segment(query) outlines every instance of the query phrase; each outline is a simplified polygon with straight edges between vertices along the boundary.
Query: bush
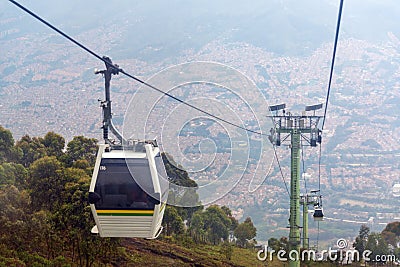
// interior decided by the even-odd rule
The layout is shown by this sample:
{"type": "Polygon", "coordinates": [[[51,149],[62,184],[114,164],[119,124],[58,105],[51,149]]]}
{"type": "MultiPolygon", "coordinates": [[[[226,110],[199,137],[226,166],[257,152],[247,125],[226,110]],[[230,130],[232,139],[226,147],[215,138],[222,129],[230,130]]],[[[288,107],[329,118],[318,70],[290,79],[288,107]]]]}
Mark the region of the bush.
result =
{"type": "Polygon", "coordinates": [[[18,259],[13,258],[9,258],[1,257],[0,255],[0,267],[24,267],[26,266],[24,262],[23,262],[18,259]]]}
{"type": "Polygon", "coordinates": [[[227,260],[231,260],[233,253],[233,245],[230,243],[226,241],[222,243],[221,246],[220,250],[221,254],[223,254],[227,260]]]}

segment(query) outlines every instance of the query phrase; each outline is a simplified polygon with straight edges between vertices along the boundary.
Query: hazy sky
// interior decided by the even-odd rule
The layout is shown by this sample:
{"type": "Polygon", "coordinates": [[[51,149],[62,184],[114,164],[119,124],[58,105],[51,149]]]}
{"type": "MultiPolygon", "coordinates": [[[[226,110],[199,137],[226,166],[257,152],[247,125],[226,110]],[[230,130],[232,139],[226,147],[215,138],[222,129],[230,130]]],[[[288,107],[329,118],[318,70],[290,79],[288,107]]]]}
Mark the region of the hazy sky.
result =
{"type": "MultiPolygon", "coordinates": [[[[171,53],[192,47],[196,48],[203,45],[213,39],[223,36],[229,41],[237,41],[250,43],[278,53],[293,54],[303,54],[305,46],[312,50],[324,42],[332,42],[335,30],[339,0],[309,0],[299,1],[291,0],[253,1],[246,3],[239,1],[185,1],[181,0],[161,1],[110,1],[102,2],[90,0],[86,1],[19,1],[58,27],[73,35],[92,28],[112,25],[125,29],[120,40],[114,40],[122,50],[124,46],[134,47],[137,53],[148,45],[165,45],[171,47],[171,53]]],[[[379,42],[386,39],[389,31],[400,37],[400,28],[397,21],[400,16],[400,6],[396,0],[347,0],[344,4],[341,34],[342,38],[353,38],[379,42]]],[[[3,21],[0,25],[0,33],[16,27],[20,30],[19,36],[29,31],[49,33],[49,29],[7,1],[1,1],[0,6],[0,19],[18,16],[18,20],[13,22],[3,21]]]]}

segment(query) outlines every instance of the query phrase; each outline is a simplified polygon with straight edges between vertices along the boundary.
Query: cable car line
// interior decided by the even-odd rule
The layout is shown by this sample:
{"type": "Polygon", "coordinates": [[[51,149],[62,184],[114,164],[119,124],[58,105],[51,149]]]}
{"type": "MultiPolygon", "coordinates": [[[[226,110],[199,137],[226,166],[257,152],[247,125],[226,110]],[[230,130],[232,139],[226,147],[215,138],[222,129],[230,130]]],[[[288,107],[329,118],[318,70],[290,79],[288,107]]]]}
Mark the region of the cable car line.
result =
{"type": "MultiPolygon", "coordinates": [[[[344,0],[340,0],[339,10],[338,13],[336,30],[334,44],[332,57],[331,64],[329,79],[325,105],[323,120],[321,130],[323,131],[325,123],[330,94],[333,74],[334,66],[336,55],[337,45],[339,36],[341,20],[344,0]]],[[[318,187],[320,193],[321,187],[321,166],[322,148],[322,144],[320,144],[319,154],[318,167],[318,187]]]]}
{"type": "Polygon", "coordinates": [[[162,90],[134,76],[128,73],[122,69],[114,65],[110,65],[109,62],[90,49],[85,46],[54,26],[39,16],[20,4],[14,0],[8,0],[12,3],[38,20],[61,35],[69,40],[84,50],[103,62],[111,67],[116,69],[116,71],[121,73],[130,78],[150,88],[187,106],[209,116],[215,119],[230,125],[248,132],[263,136],[268,136],[268,134],[263,133],[259,131],[252,130],[229,121],[193,105],[162,90]]]}
{"type": "Polygon", "coordinates": [[[320,227],[319,220],[317,223],[318,230],[317,231],[316,249],[318,252],[319,249],[319,241],[320,227]]]}
{"type": "Polygon", "coordinates": [[[290,199],[291,196],[286,182],[286,181],[282,171],[281,167],[277,154],[276,150],[276,146],[274,144],[273,146],[275,157],[277,161],[281,176],[285,186],[287,193],[290,199]]]}
{"type": "MultiPolygon", "coordinates": [[[[332,81],[334,66],[336,55],[337,45],[339,36],[341,20],[344,0],[340,0],[338,15],[337,20],[336,30],[334,44],[332,57],[331,64],[328,86],[325,104],[323,120],[321,129],[323,134],[326,117],[330,94],[332,81]]],[[[321,187],[321,166],[322,148],[322,144],[320,144],[319,154],[318,167],[318,188],[320,191],[321,187]]]]}
{"type": "Polygon", "coordinates": [[[86,51],[97,58],[105,63],[107,63],[104,59],[97,54],[68,35],[51,24],[22,5],[17,2],[13,0],[8,0],[12,3],[21,9],[35,18],[58,33],[72,42],[86,51]]]}
{"type": "Polygon", "coordinates": [[[218,120],[226,123],[237,128],[239,128],[248,132],[264,136],[268,136],[267,134],[249,129],[239,125],[231,122],[225,119],[215,115],[209,112],[195,106],[189,103],[166,92],[165,92],[158,88],[134,76],[120,69],[120,72],[127,76],[128,77],[133,79],[142,84],[167,96],[185,105],[205,114],[218,120]]]}
{"type": "Polygon", "coordinates": [[[343,4],[344,0],[340,0],[340,4],[339,9],[337,21],[336,31],[334,45],[333,49],[333,53],[331,63],[330,74],[329,79],[327,92],[325,104],[325,108],[324,112],[323,121],[321,129],[322,131],[324,128],[326,118],[327,108],[328,106],[330,93],[332,80],[336,53],[337,46],[340,28],[341,19],[343,4]]]}
{"type": "Polygon", "coordinates": [[[321,162],[322,152],[322,148],[320,144],[319,153],[318,168],[318,189],[320,192],[321,188],[321,162]]]}
{"type": "MultiPolygon", "coordinates": [[[[340,0],[337,22],[335,36],[334,44],[331,63],[327,92],[326,97],[325,106],[322,125],[321,129],[322,133],[325,125],[326,116],[328,107],[330,94],[333,75],[334,66],[336,55],[337,45],[339,36],[341,20],[344,0],[340,0]]],[[[321,143],[319,148],[318,171],[318,191],[320,195],[320,199],[318,199],[322,202],[322,197],[320,193],[321,193],[321,167],[322,147],[322,143],[321,143]]],[[[319,221],[318,220],[317,241],[317,248],[318,250],[319,236],[320,229],[319,225],[319,221]]],[[[319,205],[320,211],[322,216],[322,203],[321,203],[320,207],[319,205]]]]}
{"type": "MultiPolygon", "coordinates": [[[[334,66],[336,55],[337,45],[339,36],[341,20],[344,0],[340,0],[339,10],[338,13],[336,30],[334,44],[332,57],[331,64],[330,73],[329,77],[327,93],[326,97],[324,113],[322,125],[321,129],[323,134],[326,117],[330,94],[333,74],[334,66]]],[[[322,144],[320,144],[319,154],[318,167],[318,188],[320,192],[321,186],[321,166],[322,148],[322,144]]]]}
{"type": "Polygon", "coordinates": [[[306,178],[305,177],[305,168],[304,155],[304,151],[303,146],[302,139],[300,139],[301,145],[300,144],[301,148],[301,152],[302,168],[302,174],[304,182],[305,191],[305,195],[307,195],[308,194],[306,178]]]}

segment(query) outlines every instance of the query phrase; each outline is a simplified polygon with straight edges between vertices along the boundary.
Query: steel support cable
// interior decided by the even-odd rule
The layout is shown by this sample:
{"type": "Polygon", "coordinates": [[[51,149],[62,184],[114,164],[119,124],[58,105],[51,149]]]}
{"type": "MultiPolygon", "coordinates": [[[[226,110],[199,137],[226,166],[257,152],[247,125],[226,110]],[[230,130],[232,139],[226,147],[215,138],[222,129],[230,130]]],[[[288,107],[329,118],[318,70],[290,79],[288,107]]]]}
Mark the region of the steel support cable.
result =
{"type": "Polygon", "coordinates": [[[35,18],[44,24],[58,33],[72,42],[92,55],[104,62],[107,63],[104,59],[94,52],[88,48],[72,38],[62,31],[55,27],[45,20],[17,2],[13,0],[8,0],[12,3],[21,9],[35,18]]]}
{"type": "Polygon", "coordinates": [[[17,2],[13,0],[8,1],[12,3],[38,20],[70,41],[106,64],[116,69],[117,72],[120,72],[126,76],[148,87],[189,107],[220,121],[240,129],[256,134],[263,136],[269,136],[267,134],[249,129],[229,121],[204,110],[191,104],[168,93],[128,73],[116,66],[110,64],[110,62],[93,51],[77,41],[45,20],[39,16],[17,2]]]}
{"type": "Polygon", "coordinates": [[[326,98],[325,105],[323,120],[322,127],[322,131],[324,128],[329,100],[330,93],[332,80],[334,67],[335,60],[337,47],[338,39],[339,35],[340,27],[342,12],[343,4],[344,0],[340,0],[340,4],[339,9],[337,21],[336,31],[334,43],[332,58],[328,86],[326,98]]]}
{"type": "Polygon", "coordinates": [[[275,157],[277,161],[280,173],[285,186],[286,190],[288,194],[289,198],[291,198],[291,195],[288,188],[285,178],[283,174],[283,172],[280,164],[279,159],[277,154],[275,145],[273,145],[273,146],[275,157]]]}
{"type": "MultiPolygon", "coordinates": [[[[327,92],[324,112],[323,121],[321,129],[323,131],[325,124],[327,111],[329,100],[331,88],[333,74],[334,66],[336,55],[337,46],[339,34],[343,5],[344,0],[340,0],[337,22],[335,37],[333,51],[331,65],[327,92]]],[[[318,172],[318,189],[320,193],[321,187],[321,166],[322,148],[322,144],[321,142],[319,151],[318,172]]],[[[319,241],[320,226],[318,221],[317,240],[317,244],[316,242],[317,249],[318,251],[319,241]]]]}
{"type": "MultiPolygon", "coordinates": [[[[336,55],[337,45],[339,36],[341,20],[343,7],[344,0],[340,0],[338,15],[337,20],[336,30],[334,44],[332,58],[330,72],[328,84],[327,94],[326,97],[324,113],[322,125],[321,130],[323,131],[325,125],[327,110],[328,107],[331,88],[333,74],[334,66],[336,55]]],[[[318,183],[319,191],[321,188],[320,184],[321,178],[321,166],[322,146],[322,142],[320,145],[319,158],[319,162],[318,167],[319,165],[318,176],[318,183]]]]}
{"type": "Polygon", "coordinates": [[[119,71],[128,77],[131,78],[144,85],[154,90],[183,104],[184,104],[189,107],[218,120],[235,127],[252,133],[264,136],[268,136],[268,135],[261,132],[255,131],[236,124],[224,119],[209,112],[199,108],[189,103],[188,103],[183,100],[176,97],[166,92],[165,92],[158,88],[138,78],[131,75],[131,74],[127,73],[121,69],[119,71]]]}
{"type": "Polygon", "coordinates": [[[307,188],[307,184],[305,176],[305,169],[304,154],[302,138],[301,137],[300,143],[301,141],[301,150],[302,166],[302,174],[304,182],[305,190],[306,196],[308,192],[307,188]]]}
{"type": "Polygon", "coordinates": [[[319,150],[319,154],[318,169],[318,189],[320,193],[321,187],[321,163],[322,151],[322,147],[320,143],[319,150]]]}
{"type": "Polygon", "coordinates": [[[318,252],[319,249],[319,239],[320,229],[319,220],[317,223],[318,230],[317,231],[316,249],[318,252]]]}

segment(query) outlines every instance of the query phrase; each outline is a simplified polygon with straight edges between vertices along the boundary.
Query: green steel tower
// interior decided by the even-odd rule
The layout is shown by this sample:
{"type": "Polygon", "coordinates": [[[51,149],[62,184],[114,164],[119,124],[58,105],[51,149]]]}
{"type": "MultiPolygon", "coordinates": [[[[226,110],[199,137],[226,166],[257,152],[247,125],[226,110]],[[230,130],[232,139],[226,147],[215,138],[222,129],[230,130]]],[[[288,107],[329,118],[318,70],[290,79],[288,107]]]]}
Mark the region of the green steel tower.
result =
{"type": "Polygon", "coordinates": [[[288,142],[291,149],[291,172],[290,195],[290,205],[289,226],[290,230],[289,235],[289,250],[288,255],[289,263],[289,267],[300,267],[300,246],[301,242],[300,229],[300,162],[301,140],[305,140],[311,147],[317,146],[317,143],[321,143],[321,131],[318,127],[318,123],[322,116],[316,116],[315,111],[322,108],[322,104],[310,106],[306,107],[302,115],[293,115],[288,112],[285,112],[286,104],[280,104],[282,105],[270,106],[270,111],[276,113],[272,117],[274,124],[274,128],[271,129],[269,138],[272,144],[276,146],[279,146],[285,142],[288,142]],[[314,111],[314,115],[306,115],[307,111],[314,111]],[[279,115],[281,109],[283,115],[279,115]]]}
{"type": "Polygon", "coordinates": [[[302,236],[303,246],[301,246],[305,249],[309,249],[308,227],[308,207],[309,203],[308,200],[308,196],[307,194],[303,196],[301,196],[300,203],[302,206],[303,204],[303,238],[302,236]]]}

